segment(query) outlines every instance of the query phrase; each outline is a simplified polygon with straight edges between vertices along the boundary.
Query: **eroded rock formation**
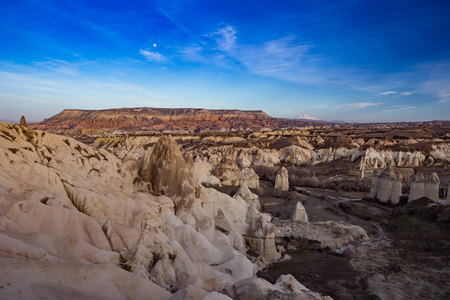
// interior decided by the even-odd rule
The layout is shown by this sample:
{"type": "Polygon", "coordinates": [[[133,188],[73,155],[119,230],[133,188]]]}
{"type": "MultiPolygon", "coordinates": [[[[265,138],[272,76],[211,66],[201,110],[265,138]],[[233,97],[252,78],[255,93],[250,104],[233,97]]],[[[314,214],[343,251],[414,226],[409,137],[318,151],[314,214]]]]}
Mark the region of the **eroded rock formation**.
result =
{"type": "Polygon", "coordinates": [[[422,173],[419,173],[412,176],[411,181],[411,186],[409,196],[409,201],[417,200],[418,199],[425,196],[425,178],[422,173]]]}
{"type": "MultiPolygon", "coordinates": [[[[168,299],[175,291],[180,295],[201,295],[209,297],[221,297],[218,292],[237,298],[237,294],[232,287],[236,283],[254,276],[256,267],[246,256],[246,240],[254,252],[259,253],[264,261],[271,262],[281,257],[274,242],[275,229],[268,216],[259,212],[254,201],[250,205],[238,197],[234,199],[211,188],[205,188],[197,184],[189,167],[172,138],[164,137],[150,150],[124,153],[121,159],[102,149],[97,150],[71,139],[0,122],[0,261],[0,281],[5,282],[12,280],[11,285],[15,287],[23,286],[23,299],[28,299],[40,294],[50,297],[58,295],[109,298],[126,297],[136,299],[144,299],[151,295],[159,299],[168,299]],[[150,184],[150,194],[146,184],[150,184]]],[[[20,299],[8,289],[2,294],[20,299]]],[[[294,293],[282,288],[283,293],[294,293]]]]}
{"type": "Polygon", "coordinates": [[[387,166],[389,167],[384,168],[381,173],[379,178],[379,185],[377,193],[377,198],[383,203],[387,203],[391,198],[393,185],[393,181],[395,177],[395,174],[393,169],[391,166],[387,166]]]}
{"type": "Polygon", "coordinates": [[[294,212],[292,218],[293,221],[306,222],[308,222],[308,217],[305,209],[303,205],[300,201],[298,201],[294,212]]]}
{"type": "Polygon", "coordinates": [[[402,182],[403,178],[402,175],[398,174],[400,175],[396,175],[394,180],[392,184],[392,188],[391,199],[390,198],[391,204],[396,205],[400,202],[400,198],[402,195],[402,182]]]}
{"type": "Polygon", "coordinates": [[[255,188],[259,187],[259,177],[252,168],[246,167],[248,168],[245,168],[240,171],[239,184],[241,185],[245,183],[248,188],[255,188]]]}
{"type": "Polygon", "coordinates": [[[176,142],[172,136],[162,136],[153,149],[148,149],[144,154],[139,167],[139,174],[143,181],[150,182],[152,191],[156,193],[165,195],[173,199],[178,206],[183,207],[189,207],[195,202],[195,198],[198,198],[199,190],[198,184],[194,179],[192,172],[182,155],[176,142]]]}
{"type": "Polygon", "coordinates": [[[286,191],[289,189],[289,177],[287,169],[284,167],[282,167],[278,172],[275,179],[275,186],[273,187],[286,191]]]}
{"type": "Polygon", "coordinates": [[[239,185],[240,175],[240,171],[236,164],[234,159],[230,156],[226,156],[221,159],[219,163],[213,172],[213,175],[220,179],[221,183],[224,185],[233,186],[237,186],[239,185]]]}
{"type": "Polygon", "coordinates": [[[429,177],[427,177],[425,184],[425,196],[434,202],[439,203],[439,187],[440,181],[438,176],[437,173],[433,172],[429,177]]]}

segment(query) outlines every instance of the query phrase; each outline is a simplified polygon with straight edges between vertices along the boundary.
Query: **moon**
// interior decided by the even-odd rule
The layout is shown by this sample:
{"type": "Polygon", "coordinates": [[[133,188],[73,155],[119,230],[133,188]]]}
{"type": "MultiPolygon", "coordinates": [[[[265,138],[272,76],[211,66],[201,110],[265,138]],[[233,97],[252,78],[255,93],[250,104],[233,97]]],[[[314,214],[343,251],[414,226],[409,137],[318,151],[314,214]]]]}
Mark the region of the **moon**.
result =
{"type": "Polygon", "coordinates": [[[153,47],[157,47],[157,46],[154,42],[153,47]]]}

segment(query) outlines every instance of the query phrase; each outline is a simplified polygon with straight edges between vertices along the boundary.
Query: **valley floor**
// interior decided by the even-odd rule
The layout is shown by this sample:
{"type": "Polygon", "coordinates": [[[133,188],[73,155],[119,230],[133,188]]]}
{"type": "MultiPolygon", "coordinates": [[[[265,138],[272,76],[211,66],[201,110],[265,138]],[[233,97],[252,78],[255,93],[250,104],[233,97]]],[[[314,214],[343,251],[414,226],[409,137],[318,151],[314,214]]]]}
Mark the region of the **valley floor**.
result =
{"type": "Polygon", "coordinates": [[[292,274],[295,278],[313,291],[328,295],[335,299],[450,299],[450,287],[447,282],[450,277],[450,227],[448,222],[443,224],[434,220],[433,214],[419,216],[398,213],[401,209],[362,200],[337,200],[329,197],[332,193],[339,199],[363,197],[365,193],[337,193],[333,191],[316,189],[305,189],[321,197],[300,195],[297,199],[287,200],[273,197],[260,199],[262,206],[266,211],[284,218],[291,213],[296,201],[301,200],[311,222],[331,220],[343,221],[360,226],[373,238],[371,242],[359,244],[340,255],[322,251],[312,250],[307,243],[302,247],[287,252],[293,259],[276,263],[257,274],[272,283],[281,274],[292,274]]]}

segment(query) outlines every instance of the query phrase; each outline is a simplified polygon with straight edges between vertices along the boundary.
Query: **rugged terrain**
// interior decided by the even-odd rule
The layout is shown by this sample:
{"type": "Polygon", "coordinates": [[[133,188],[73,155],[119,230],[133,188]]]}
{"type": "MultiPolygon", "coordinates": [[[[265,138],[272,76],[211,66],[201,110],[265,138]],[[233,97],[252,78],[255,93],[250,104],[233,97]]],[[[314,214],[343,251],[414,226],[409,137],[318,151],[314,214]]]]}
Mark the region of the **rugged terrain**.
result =
{"type": "MultiPolygon", "coordinates": [[[[19,126],[0,122],[0,239],[1,280],[0,299],[40,297],[50,297],[140,299],[151,293],[160,299],[325,299],[327,294],[336,299],[395,299],[422,297],[427,294],[442,298],[449,296],[449,288],[443,283],[450,273],[448,262],[448,185],[450,177],[450,127],[445,122],[423,127],[409,124],[403,127],[349,128],[258,129],[237,131],[172,131],[170,136],[146,130],[134,134],[104,130],[97,124],[93,133],[94,117],[85,111],[65,111],[74,121],[63,115],[61,128],[73,128],[79,124],[84,134],[74,134],[78,141],[69,137],[27,128],[26,121],[19,126]],[[401,175],[400,207],[380,203],[372,192],[378,168],[401,175]],[[423,184],[438,191],[437,199],[407,199],[418,172],[434,180],[423,184]],[[325,272],[328,265],[336,272],[325,272]],[[88,146],[79,141],[91,141],[88,146]]],[[[186,122],[186,115],[196,115],[199,110],[185,110],[161,123],[186,122]]],[[[130,119],[107,113],[110,124],[130,119]]],[[[250,119],[267,118],[262,112],[250,112],[250,119]]]]}
{"type": "Polygon", "coordinates": [[[204,187],[194,180],[192,160],[183,157],[174,139],[169,136],[161,137],[153,147],[141,147],[129,153],[126,159],[119,158],[104,149],[95,149],[67,137],[31,130],[26,127],[0,123],[0,240],[0,282],[0,299],[55,298],[59,297],[76,298],[144,299],[150,295],[159,299],[230,299],[256,299],[276,297],[298,299],[325,299],[320,295],[310,291],[290,276],[281,276],[275,285],[254,276],[256,271],[281,257],[283,251],[275,246],[275,228],[269,215],[260,212],[255,206],[238,197],[233,198],[214,189],[204,187]]]}

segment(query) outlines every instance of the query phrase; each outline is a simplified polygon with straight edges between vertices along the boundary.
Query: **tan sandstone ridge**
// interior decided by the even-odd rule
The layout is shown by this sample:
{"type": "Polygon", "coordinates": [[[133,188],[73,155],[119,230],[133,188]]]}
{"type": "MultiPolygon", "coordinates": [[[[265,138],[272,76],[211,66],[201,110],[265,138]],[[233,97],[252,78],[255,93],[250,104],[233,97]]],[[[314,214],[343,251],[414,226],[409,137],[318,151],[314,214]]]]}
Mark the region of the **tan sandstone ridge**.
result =
{"type": "Polygon", "coordinates": [[[189,158],[185,160],[171,137],[162,138],[152,149],[128,151],[120,158],[103,149],[97,150],[69,138],[0,122],[0,280],[1,284],[0,299],[64,298],[71,299],[149,299],[268,299],[275,295],[281,299],[330,299],[313,293],[289,276],[282,277],[273,285],[254,276],[257,266],[244,255],[248,246],[266,262],[271,262],[282,256],[275,248],[275,228],[269,216],[258,211],[255,206],[194,182],[189,158]]]}

